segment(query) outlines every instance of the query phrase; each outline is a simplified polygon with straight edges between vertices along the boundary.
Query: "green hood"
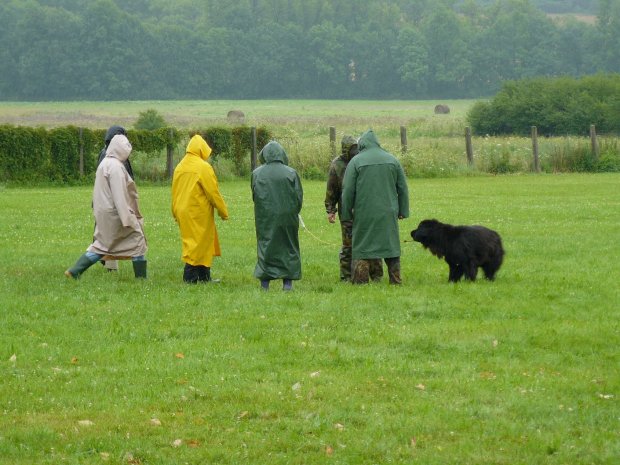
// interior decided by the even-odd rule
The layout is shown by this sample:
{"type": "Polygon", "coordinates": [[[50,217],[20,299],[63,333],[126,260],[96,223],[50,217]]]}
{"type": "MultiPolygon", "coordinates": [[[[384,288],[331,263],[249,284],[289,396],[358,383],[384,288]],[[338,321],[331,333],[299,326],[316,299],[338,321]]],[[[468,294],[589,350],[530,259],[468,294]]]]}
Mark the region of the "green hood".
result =
{"type": "Polygon", "coordinates": [[[259,160],[262,164],[266,164],[274,162],[279,162],[284,164],[288,166],[288,158],[286,153],[282,146],[276,141],[271,141],[260,151],[259,156],[259,160]]]}
{"type": "Polygon", "coordinates": [[[359,139],[358,144],[360,152],[363,150],[376,147],[381,147],[372,129],[365,131],[359,139]]]}

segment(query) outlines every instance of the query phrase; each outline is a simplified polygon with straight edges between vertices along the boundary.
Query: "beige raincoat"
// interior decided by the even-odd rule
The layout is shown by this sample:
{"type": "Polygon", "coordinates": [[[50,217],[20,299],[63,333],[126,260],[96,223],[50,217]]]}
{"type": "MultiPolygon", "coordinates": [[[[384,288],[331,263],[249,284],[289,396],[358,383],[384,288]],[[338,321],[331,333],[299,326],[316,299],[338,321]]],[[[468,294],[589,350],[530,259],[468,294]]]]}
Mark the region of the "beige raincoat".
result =
{"type": "Polygon", "coordinates": [[[214,217],[214,209],[217,209],[219,216],[225,221],[228,217],[227,207],[219,191],[217,179],[214,170],[207,161],[211,153],[211,149],[203,138],[199,135],[195,135],[188,144],[185,156],[177,166],[174,172],[172,187],[172,213],[179,226],[182,240],[182,260],[189,265],[211,267],[213,256],[220,256],[221,252],[214,217]]]}
{"type": "Polygon", "coordinates": [[[94,237],[94,242],[89,246],[88,251],[113,258],[127,258],[141,256],[146,253],[147,246],[143,228],[143,219],[138,206],[138,195],[135,183],[129,175],[124,165],[133,148],[125,135],[117,135],[112,138],[107,150],[105,157],[97,169],[93,197],[93,210],[96,222],[94,237]]]}

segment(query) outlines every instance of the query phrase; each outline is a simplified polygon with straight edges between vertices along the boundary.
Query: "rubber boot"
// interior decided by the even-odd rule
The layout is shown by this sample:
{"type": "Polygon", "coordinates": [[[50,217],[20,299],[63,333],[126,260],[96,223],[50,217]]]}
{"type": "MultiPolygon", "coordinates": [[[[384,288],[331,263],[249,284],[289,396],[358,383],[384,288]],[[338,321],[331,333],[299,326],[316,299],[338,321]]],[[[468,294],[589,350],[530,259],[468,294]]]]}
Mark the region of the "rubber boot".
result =
{"type": "Polygon", "coordinates": [[[270,282],[269,280],[261,280],[261,288],[266,291],[268,291],[269,290],[270,282]]]}
{"type": "Polygon", "coordinates": [[[195,284],[198,282],[199,276],[198,267],[194,266],[191,265],[186,263],[184,267],[183,277],[183,281],[186,283],[191,284],[195,284]]]}
{"type": "Polygon", "coordinates": [[[147,277],[147,260],[138,260],[136,261],[132,261],[133,268],[135,277],[137,278],[141,278],[146,279],[147,277]]]}
{"type": "Polygon", "coordinates": [[[210,267],[206,267],[206,266],[201,265],[196,267],[197,268],[198,276],[198,281],[201,282],[207,282],[211,281],[210,267]]]}
{"type": "Polygon", "coordinates": [[[293,283],[291,279],[283,279],[283,290],[286,291],[291,291],[293,288],[293,283]]]}
{"type": "Polygon", "coordinates": [[[93,262],[88,258],[86,254],[83,254],[72,267],[65,271],[64,275],[70,278],[75,279],[79,279],[79,278],[83,272],[93,265],[93,262]]]}

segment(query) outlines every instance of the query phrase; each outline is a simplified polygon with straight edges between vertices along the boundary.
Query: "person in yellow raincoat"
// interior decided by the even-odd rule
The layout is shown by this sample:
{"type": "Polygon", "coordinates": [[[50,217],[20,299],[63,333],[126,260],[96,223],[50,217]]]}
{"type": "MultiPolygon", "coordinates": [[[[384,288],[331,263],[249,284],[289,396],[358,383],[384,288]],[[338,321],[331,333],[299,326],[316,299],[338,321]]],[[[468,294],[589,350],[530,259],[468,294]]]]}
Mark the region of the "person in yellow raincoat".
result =
{"type": "Polygon", "coordinates": [[[214,256],[220,256],[221,252],[214,217],[215,208],[222,220],[228,220],[228,209],[219,191],[217,178],[213,169],[207,161],[212,151],[206,141],[199,135],[194,135],[187,146],[186,154],[174,171],[172,186],[172,214],[179,226],[182,242],[182,259],[185,263],[183,280],[188,283],[207,282],[212,280],[210,270],[214,256]]]}

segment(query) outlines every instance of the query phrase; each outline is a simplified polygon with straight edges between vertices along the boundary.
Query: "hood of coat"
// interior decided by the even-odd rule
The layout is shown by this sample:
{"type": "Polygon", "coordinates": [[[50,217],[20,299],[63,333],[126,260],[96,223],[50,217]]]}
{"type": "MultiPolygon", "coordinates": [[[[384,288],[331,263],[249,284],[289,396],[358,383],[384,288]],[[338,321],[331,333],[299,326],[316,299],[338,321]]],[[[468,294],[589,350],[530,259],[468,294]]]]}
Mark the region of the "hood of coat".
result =
{"type": "Polygon", "coordinates": [[[109,145],[106,151],[106,157],[110,157],[115,158],[123,162],[127,160],[132,150],[131,144],[125,135],[119,135],[114,136],[111,140],[109,145]]]}
{"type": "Polygon", "coordinates": [[[116,126],[111,126],[106,132],[104,141],[106,148],[110,143],[112,139],[115,135],[122,135],[127,136],[127,133],[124,127],[115,125],[116,126]]]}
{"type": "Polygon", "coordinates": [[[259,156],[259,161],[263,164],[275,162],[280,162],[284,164],[284,165],[288,165],[288,158],[286,153],[283,147],[276,141],[271,141],[260,151],[259,156]]]}
{"type": "Polygon", "coordinates": [[[342,139],[341,144],[341,155],[343,159],[347,162],[357,154],[358,150],[358,141],[353,137],[349,135],[345,135],[342,139]],[[351,151],[351,149],[353,146],[355,150],[351,151]]]}
{"type": "Polygon", "coordinates": [[[365,131],[359,139],[358,144],[360,153],[363,150],[376,147],[381,147],[372,129],[365,131]]]}
{"type": "Polygon", "coordinates": [[[202,136],[198,135],[194,135],[189,142],[186,150],[186,154],[190,154],[195,155],[199,157],[205,161],[209,158],[212,152],[211,148],[203,138],[202,136]]]}

